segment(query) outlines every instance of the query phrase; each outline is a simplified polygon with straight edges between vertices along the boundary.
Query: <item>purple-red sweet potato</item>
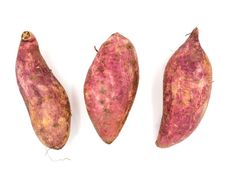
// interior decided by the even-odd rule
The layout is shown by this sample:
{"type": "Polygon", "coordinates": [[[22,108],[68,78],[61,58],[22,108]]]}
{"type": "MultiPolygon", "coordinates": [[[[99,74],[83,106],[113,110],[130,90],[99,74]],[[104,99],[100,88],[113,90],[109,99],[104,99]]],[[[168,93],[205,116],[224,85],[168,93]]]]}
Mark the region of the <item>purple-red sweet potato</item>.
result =
{"type": "Polygon", "coordinates": [[[107,41],[102,45],[97,54],[93,62],[88,71],[84,86],[84,96],[88,113],[95,128],[97,132],[104,142],[109,144],[113,142],[116,137],[117,137],[125,122],[134,100],[136,93],[138,85],[139,77],[139,70],[137,56],[134,47],[130,41],[126,38],[118,33],[115,33],[109,37],[107,41]]]}
{"type": "Polygon", "coordinates": [[[63,147],[68,139],[70,127],[70,122],[71,114],[69,102],[66,92],[62,86],[54,76],[43,58],[40,53],[38,44],[33,34],[29,32],[25,31],[22,35],[18,53],[16,63],[16,74],[18,86],[27,108],[30,116],[32,125],[35,132],[38,137],[43,144],[50,148],[59,149],[63,147]]]}
{"type": "Polygon", "coordinates": [[[198,30],[196,27],[192,32],[189,37],[186,41],[173,55],[170,59],[165,69],[164,77],[163,100],[163,115],[160,128],[158,137],[156,143],[157,146],[162,147],[168,147],[180,142],[189,136],[195,129],[198,125],[202,118],[207,107],[210,96],[212,83],[212,70],[211,65],[207,56],[201,47],[199,42],[198,35],[198,30]]]}

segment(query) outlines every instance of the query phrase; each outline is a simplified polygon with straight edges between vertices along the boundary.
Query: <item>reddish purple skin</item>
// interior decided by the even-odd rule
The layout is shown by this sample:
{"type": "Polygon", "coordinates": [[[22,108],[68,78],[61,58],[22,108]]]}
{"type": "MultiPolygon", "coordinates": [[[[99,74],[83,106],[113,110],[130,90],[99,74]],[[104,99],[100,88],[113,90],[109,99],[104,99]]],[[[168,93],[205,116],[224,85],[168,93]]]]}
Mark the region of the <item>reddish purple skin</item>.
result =
{"type": "Polygon", "coordinates": [[[57,149],[61,149],[65,144],[69,136],[70,123],[70,119],[71,115],[69,102],[68,98],[64,89],[54,76],[51,71],[46,64],[43,58],[40,53],[39,49],[38,44],[33,34],[29,32],[24,32],[22,35],[22,39],[19,48],[16,64],[16,74],[18,86],[23,98],[29,113],[31,120],[32,125],[35,132],[38,137],[43,144],[50,148],[57,149]]]}
{"type": "Polygon", "coordinates": [[[212,83],[212,68],[207,56],[201,47],[199,42],[198,35],[198,30],[196,27],[191,34],[184,44],[178,49],[170,59],[165,69],[164,79],[163,100],[163,115],[160,128],[158,137],[156,143],[157,146],[162,147],[168,147],[180,142],[186,138],[195,130],[202,118],[207,107],[210,95],[212,83]]]}
{"type": "Polygon", "coordinates": [[[109,144],[113,142],[116,137],[117,137],[125,122],[134,100],[138,85],[139,77],[139,72],[137,56],[134,47],[130,41],[126,38],[118,33],[116,33],[110,36],[107,41],[102,45],[97,54],[92,64],[89,69],[84,86],[84,94],[87,110],[93,124],[97,132],[104,142],[109,144]]]}

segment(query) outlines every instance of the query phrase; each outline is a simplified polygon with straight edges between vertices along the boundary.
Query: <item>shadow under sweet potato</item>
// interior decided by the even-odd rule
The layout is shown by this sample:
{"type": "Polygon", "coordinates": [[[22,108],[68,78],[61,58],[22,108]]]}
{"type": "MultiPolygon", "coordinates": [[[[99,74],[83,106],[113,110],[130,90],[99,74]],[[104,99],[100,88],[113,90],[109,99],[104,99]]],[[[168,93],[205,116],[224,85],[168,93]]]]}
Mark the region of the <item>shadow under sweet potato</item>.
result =
{"type": "Polygon", "coordinates": [[[162,116],[163,102],[163,80],[165,65],[160,66],[162,67],[157,68],[157,70],[155,74],[155,77],[153,82],[152,91],[152,97],[153,115],[153,123],[154,135],[153,135],[155,140],[154,140],[155,142],[158,135],[159,130],[162,116]]]}
{"type": "Polygon", "coordinates": [[[78,92],[79,92],[74,86],[71,91],[71,97],[70,102],[72,115],[71,118],[71,130],[69,139],[69,143],[75,138],[78,133],[80,126],[81,118],[80,113],[81,113],[79,101],[79,96],[78,92]]]}

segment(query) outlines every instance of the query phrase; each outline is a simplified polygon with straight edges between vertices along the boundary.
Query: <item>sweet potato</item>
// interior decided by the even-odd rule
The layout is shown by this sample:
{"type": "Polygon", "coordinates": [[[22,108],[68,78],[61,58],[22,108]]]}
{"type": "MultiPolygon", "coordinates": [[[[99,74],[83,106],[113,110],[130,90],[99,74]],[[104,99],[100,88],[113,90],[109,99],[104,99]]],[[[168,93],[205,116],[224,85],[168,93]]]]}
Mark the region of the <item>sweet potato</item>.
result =
{"type": "Polygon", "coordinates": [[[109,37],[107,41],[102,45],[97,54],[93,62],[88,71],[84,86],[84,96],[88,113],[95,128],[97,132],[104,142],[109,144],[113,142],[116,137],[117,137],[125,122],[134,100],[136,93],[138,85],[139,77],[139,72],[137,56],[134,47],[130,41],[126,38],[118,33],[115,33],[109,37]]]}
{"type": "Polygon", "coordinates": [[[168,147],[180,142],[186,138],[195,130],[202,118],[207,107],[210,95],[212,83],[212,70],[211,65],[207,56],[201,47],[199,42],[198,35],[198,30],[196,27],[192,32],[189,37],[186,41],[173,55],[170,59],[165,69],[163,87],[163,115],[160,128],[158,137],[156,143],[157,146],[162,147],[168,147]]]}
{"type": "Polygon", "coordinates": [[[65,144],[67,140],[69,135],[71,114],[69,101],[66,92],[62,86],[54,76],[43,58],[40,53],[38,44],[35,37],[31,32],[25,31],[22,35],[18,53],[16,63],[16,73],[17,81],[19,89],[29,113],[31,120],[32,125],[35,132],[38,137],[43,144],[50,148],[57,149],[61,149],[65,144]]]}

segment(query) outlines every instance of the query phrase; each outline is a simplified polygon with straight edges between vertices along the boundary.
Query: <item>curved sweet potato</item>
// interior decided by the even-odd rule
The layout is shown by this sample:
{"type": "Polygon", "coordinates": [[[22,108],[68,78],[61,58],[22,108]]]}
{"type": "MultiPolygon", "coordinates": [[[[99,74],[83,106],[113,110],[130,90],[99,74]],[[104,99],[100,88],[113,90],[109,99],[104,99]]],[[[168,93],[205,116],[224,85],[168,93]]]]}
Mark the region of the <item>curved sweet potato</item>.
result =
{"type": "Polygon", "coordinates": [[[104,142],[109,144],[113,142],[116,137],[117,137],[125,122],[134,100],[135,95],[137,90],[139,78],[139,71],[137,57],[134,47],[130,41],[126,38],[118,33],[115,33],[109,37],[107,41],[102,45],[97,54],[92,64],[89,69],[85,82],[84,87],[84,96],[88,113],[95,128],[97,132],[104,142]]]}
{"type": "Polygon", "coordinates": [[[69,102],[68,98],[64,89],[49,69],[40,53],[37,41],[32,33],[25,31],[22,35],[16,62],[16,74],[18,86],[23,98],[29,113],[31,120],[32,125],[35,132],[38,137],[43,144],[50,148],[59,149],[63,147],[68,139],[70,126],[70,119],[71,115],[69,102]]]}
{"type": "Polygon", "coordinates": [[[195,129],[198,125],[202,118],[207,107],[210,95],[212,83],[212,68],[207,56],[201,47],[199,42],[198,35],[198,30],[199,29],[195,28],[186,41],[173,55],[170,59],[165,69],[164,79],[163,100],[163,115],[160,129],[158,137],[156,143],[157,146],[162,147],[168,147],[180,142],[189,136],[195,129]]]}

